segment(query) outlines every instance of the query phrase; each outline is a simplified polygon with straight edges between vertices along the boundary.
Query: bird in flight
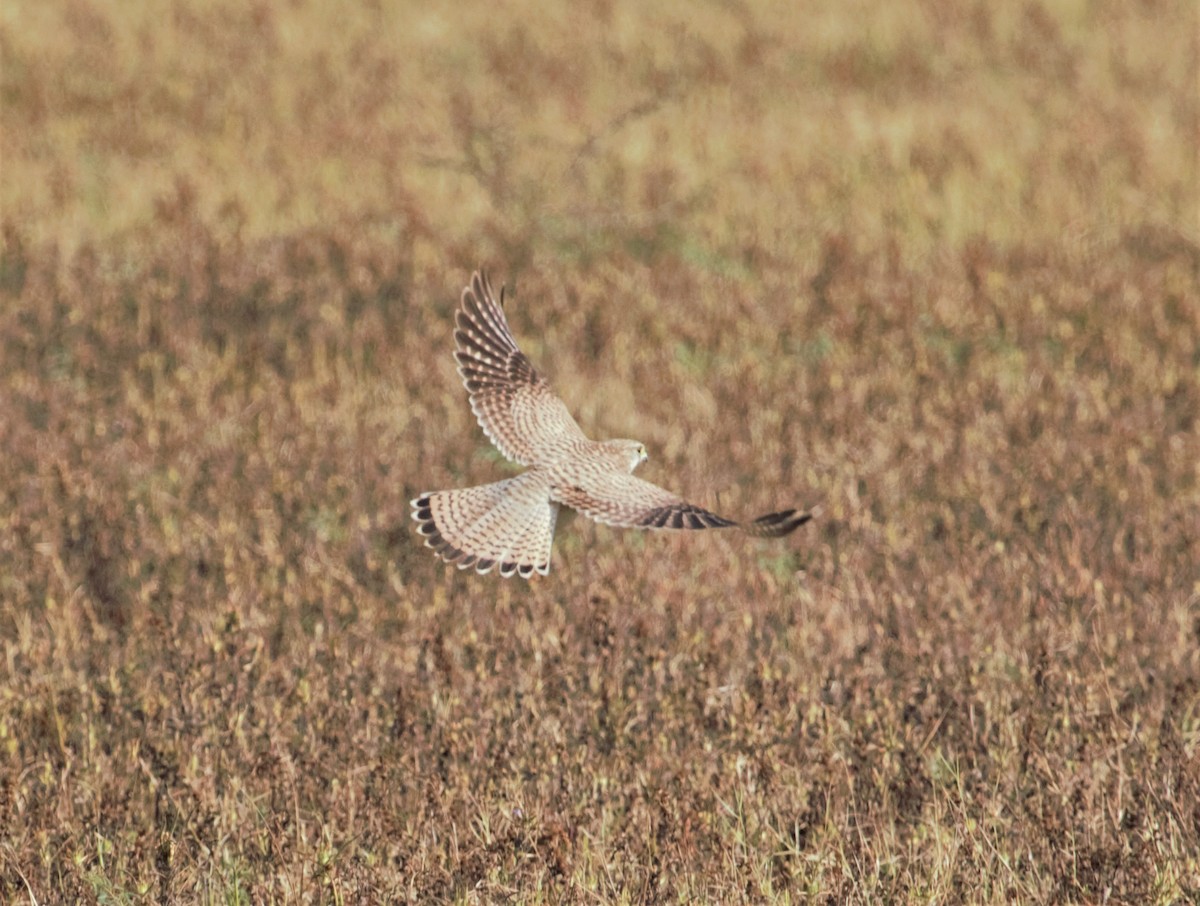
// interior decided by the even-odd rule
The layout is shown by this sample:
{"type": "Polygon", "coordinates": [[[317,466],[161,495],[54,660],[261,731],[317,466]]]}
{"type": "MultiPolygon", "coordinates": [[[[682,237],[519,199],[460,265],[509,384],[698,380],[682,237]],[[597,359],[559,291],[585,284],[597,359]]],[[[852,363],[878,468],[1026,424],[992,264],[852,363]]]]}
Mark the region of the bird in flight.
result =
{"type": "Polygon", "coordinates": [[[484,574],[497,567],[501,576],[548,574],[558,509],[565,505],[599,522],[618,527],[683,530],[737,527],[756,537],[784,537],[811,519],[813,514],[792,509],[766,514],[744,524],[725,518],[631,474],[648,458],[643,443],[625,439],[594,441],[584,435],[567,408],[517,345],[503,312],[504,289],[497,301],[485,272],[477,271],[464,291],[456,317],[455,358],[475,416],[489,439],[505,457],[529,468],[517,476],[477,487],[426,492],[411,501],[412,515],[427,546],[446,562],[484,574]]]}

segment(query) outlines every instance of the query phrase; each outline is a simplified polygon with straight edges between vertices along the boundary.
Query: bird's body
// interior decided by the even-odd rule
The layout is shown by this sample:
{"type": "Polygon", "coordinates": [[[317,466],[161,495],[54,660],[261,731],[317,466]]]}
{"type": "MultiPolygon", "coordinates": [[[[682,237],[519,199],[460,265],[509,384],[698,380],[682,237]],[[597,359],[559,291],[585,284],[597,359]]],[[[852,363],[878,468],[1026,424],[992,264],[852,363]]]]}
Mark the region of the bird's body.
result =
{"type": "MultiPolygon", "coordinates": [[[[547,574],[559,507],[566,505],[597,521],[615,526],[660,529],[695,529],[732,527],[740,524],[717,515],[631,474],[647,457],[644,445],[634,440],[595,441],[586,437],[562,402],[516,344],[503,313],[484,274],[478,271],[464,291],[455,333],[459,371],[470,396],[471,407],[485,433],[506,457],[530,468],[512,478],[472,488],[427,492],[412,500],[413,516],[427,545],[448,562],[485,573],[498,565],[501,576],[547,574]]],[[[749,533],[772,538],[787,534],[812,517],[793,509],[770,514],[741,526],[749,533]]]]}

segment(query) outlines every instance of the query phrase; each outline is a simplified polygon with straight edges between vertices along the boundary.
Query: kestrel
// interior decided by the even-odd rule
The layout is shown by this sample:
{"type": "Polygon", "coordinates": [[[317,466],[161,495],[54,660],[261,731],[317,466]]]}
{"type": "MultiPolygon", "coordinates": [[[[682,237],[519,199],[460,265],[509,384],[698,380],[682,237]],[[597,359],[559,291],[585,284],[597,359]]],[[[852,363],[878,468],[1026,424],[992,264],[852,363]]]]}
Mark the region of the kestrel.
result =
{"type": "Polygon", "coordinates": [[[471,408],[486,435],[505,457],[529,468],[520,475],[477,487],[427,492],[410,501],[420,535],[444,561],[485,574],[498,565],[500,576],[548,574],[556,519],[560,506],[568,506],[599,522],[620,527],[685,530],[736,527],[758,537],[781,537],[813,518],[790,508],[741,524],[689,503],[672,493],[631,475],[648,457],[643,443],[625,439],[594,441],[587,438],[557,395],[518,347],[503,313],[504,290],[497,303],[486,274],[479,270],[463,292],[454,332],[458,370],[469,394],[471,408]]]}

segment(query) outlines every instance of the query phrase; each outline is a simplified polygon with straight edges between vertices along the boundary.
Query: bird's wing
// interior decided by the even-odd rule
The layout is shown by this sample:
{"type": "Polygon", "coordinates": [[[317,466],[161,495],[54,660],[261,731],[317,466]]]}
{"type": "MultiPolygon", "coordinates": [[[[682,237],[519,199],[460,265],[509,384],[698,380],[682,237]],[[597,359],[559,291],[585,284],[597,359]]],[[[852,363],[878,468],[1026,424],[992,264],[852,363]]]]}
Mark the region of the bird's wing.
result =
{"type": "Polygon", "coordinates": [[[565,405],[518,347],[502,311],[503,291],[498,302],[485,273],[478,270],[464,291],[456,320],[455,341],[458,370],[469,393],[471,408],[484,432],[503,455],[521,465],[534,465],[548,461],[572,442],[585,437],[565,405]]]}
{"type": "Polygon", "coordinates": [[[732,521],[693,504],[662,488],[634,476],[617,472],[607,471],[584,475],[578,482],[553,488],[552,495],[554,499],[599,522],[614,526],[659,529],[692,530],[733,527],[739,527],[750,534],[762,537],[778,537],[788,534],[812,518],[811,513],[800,513],[794,509],[767,514],[747,523],[732,521]]]}

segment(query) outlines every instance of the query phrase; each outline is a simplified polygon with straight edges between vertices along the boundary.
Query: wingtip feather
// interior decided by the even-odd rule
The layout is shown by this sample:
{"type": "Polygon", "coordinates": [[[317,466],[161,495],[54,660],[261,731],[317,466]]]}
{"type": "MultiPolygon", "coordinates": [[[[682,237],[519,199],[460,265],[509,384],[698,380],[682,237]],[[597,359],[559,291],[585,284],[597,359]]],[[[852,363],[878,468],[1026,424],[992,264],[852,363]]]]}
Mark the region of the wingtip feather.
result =
{"type": "Polygon", "coordinates": [[[765,514],[742,526],[748,534],[758,537],[776,538],[785,536],[791,533],[814,518],[814,512],[799,512],[794,508],[765,514]]]}

